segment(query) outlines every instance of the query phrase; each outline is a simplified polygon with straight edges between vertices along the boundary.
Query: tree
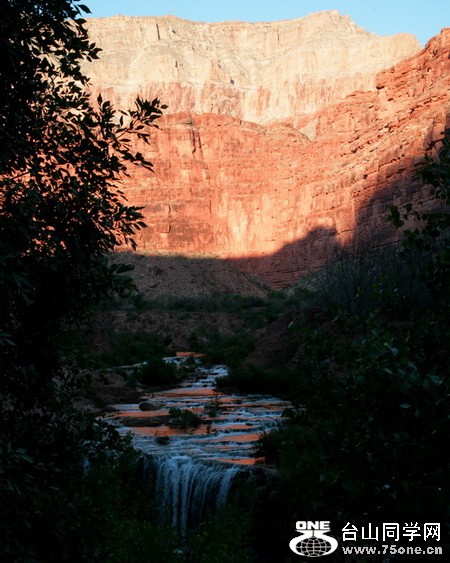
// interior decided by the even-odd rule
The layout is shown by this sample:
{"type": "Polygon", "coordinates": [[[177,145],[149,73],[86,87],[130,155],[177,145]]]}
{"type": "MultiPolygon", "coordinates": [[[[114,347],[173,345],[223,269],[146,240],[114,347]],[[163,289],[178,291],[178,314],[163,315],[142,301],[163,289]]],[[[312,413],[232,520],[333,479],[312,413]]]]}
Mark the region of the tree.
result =
{"type": "Polygon", "coordinates": [[[444,305],[448,307],[448,298],[450,294],[449,274],[450,270],[450,129],[446,129],[442,138],[432,142],[426,155],[417,172],[417,176],[421,179],[424,185],[429,186],[431,207],[425,210],[413,207],[411,203],[404,205],[402,211],[396,206],[391,206],[389,219],[397,229],[408,225],[403,232],[404,236],[403,243],[405,250],[417,249],[428,252],[428,260],[420,273],[422,277],[428,284],[437,298],[441,307],[444,299],[444,305]]]}
{"type": "Polygon", "coordinates": [[[107,292],[114,288],[116,271],[108,262],[108,253],[124,243],[134,246],[133,233],[144,225],[138,208],[127,205],[117,183],[127,172],[127,164],[133,163],[151,170],[152,166],[141,153],[132,151],[133,138],[147,140],[146,126],[153,126],[163,109],[157,99],[149,102],[137,99],[135,110],[120,113],[118,120],[110,103],[98,97],[96,108],[92,107],[86,88],[88,79],[80,71],[80,62],[97,58],[99,49],[89,42],[80,13],[88,9],[69,0],[41,1],[16,0],[4,2],[5,16],[2,22],[2,59],[6,61],[2,75],[0,130],[0,282],[0,343],[11,352],[13,344],[27,364],[46,364],[44,371],[49,374],[48,354],[51,339],[64,321],[80,317],[107,292]]]}
{"type": "MultiPolygon", "coordinates": [[[[147,143],[149,131],[164,108],[157,99],[150,102],[137,98],[134,110],[116,112],[109,102],[99,97],[94,105],[87,92],[88,78],[81,72],[81,63],[98,57],[99,49],[90,42],[81,14],[89,10],[76,0],[0,0],[1,11],[0,32],[0,109],[0,378],[2,431],[0,437],[0,472],[4,485],[0,487],[0,514],[8,531],[3,546],[9,546],[11,559],[13,546],[33,528],[36,539],[45,527],[41,521],[55,491],[62,489],[67,468],[81,468],[81,459],[97,455],[107,447],[122,447],[108,429],[76,412],[71,406],[68,391],[77,383],[61,365],[58,341],[61,331],[74,322],[84,319],[93,305],[124,285],[123,270],[110,263],[110,253],[121,244],[135,246],[133,234],[144,225],[139,208],[127,204],[119,185],[131,164],[152,170],[152,164],[139,152],[133,149],[134,141],[147,143]],[[88,445],[94,438],[100,446],[95,453],[88,445]]],[[[31,555],[24,546],[23,557],[31,555]]]]}

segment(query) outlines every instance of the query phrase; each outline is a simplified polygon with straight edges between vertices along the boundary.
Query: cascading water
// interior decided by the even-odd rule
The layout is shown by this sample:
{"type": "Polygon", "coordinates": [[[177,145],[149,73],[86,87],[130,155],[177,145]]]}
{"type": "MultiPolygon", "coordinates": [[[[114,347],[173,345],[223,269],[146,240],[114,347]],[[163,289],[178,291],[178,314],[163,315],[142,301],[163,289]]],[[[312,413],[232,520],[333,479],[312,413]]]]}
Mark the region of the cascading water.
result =
{"type": "MultiPolygon", "coordinates": [[[[146,472],[152,472],[157,500],[161,511],[168,515],[173,525],[182,528],[198,524],[210,512],[216,510],[225,503],[236,475],[246,467],[255,463],[252,453],[256,441],[263,431],[278,425],[284,409],[289,406],[287,402],[261,395],[241,395],[216,392],[214,388],[216,379],[227,374],[226,366],[215,366],[209,369],[198,368],[194,377],[176,388],[157,392],[147,397],[144,405],[116,405],[117,412],[116,421],[123,423],[123,431],[133,430],[133,441],[136,448],[142,452],[146,472]],[[167,423],[170,408],[188,410],[201,416],[202,424],[195,428],[187,429],[174,428],[167,423]]],[[[167,358],[166,361],[180,361],[176,358],[167,358]]]]}
{"type": "Polygon", "coordinates": [[[234,477],[239,470],[239,466],[222,467],[217,464],[208,465],[185,455],[154,458],[153,462],[155,466],[155,485],[160,505],[169,509],[172,517],[172,524],[185,529],[188,524],[192,526],[200,523],[208,512],[217,510],[226,500],[234,477]]]}

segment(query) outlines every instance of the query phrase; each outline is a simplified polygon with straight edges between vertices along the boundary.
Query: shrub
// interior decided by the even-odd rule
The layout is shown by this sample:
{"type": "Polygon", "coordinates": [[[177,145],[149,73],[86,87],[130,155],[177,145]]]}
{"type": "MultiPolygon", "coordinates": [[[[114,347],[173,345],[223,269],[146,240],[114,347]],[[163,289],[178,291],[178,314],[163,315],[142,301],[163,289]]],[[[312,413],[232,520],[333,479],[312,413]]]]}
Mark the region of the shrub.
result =
{"type": "Polygon", "coordinates": [[[170,437],[168,436],[157,436],[156,439],[156,443],[157,441],[158,445],[162,445],[164,446],[169,444],[170,442],[170,437]]]}
{"type": "Polygon", "coordinates": [[[214,364],[225,364],[229,366],[237,366],[253,350],[255,340],[253,335],[244,329],[240,328],[233,334],[225,334],[221,332],[214,327],[208,326],[203,326],[189,335],[189,343],[191,347],[206,355],[205,361],[214,364]]]}
{"type": "Polygon", "coordinates": [[[232,368],[228,375],[217,380],[216,384],[218,388],[233,387],[244,392],[254,392],[278,394],[285,396],[289,396],[294,387],[297,379],[295,372],[287,367],[269,368],[251,364],[247,365],[242,365],[232,368]]]}
{"type": "MultiPolygon", "coordinates": [[[[416,272],[429,258],[429,252],[423,249],[406,254],[397,246],[374,247],[366,244],[351,248],[335,250],[328,264],[299,283],[300,288],[308,291],[306,301],[338,310],[348,315],[356,315],[362,319],[366,319],[371,315],[380,313],[391,317],[410,318],[412,311],[422,310],[431,304],[431,295],[425,283],[417,277],[416,272]]],[[[304,303],[305,299],[300,299],[300,304],[304,303]]]]}
{"type": "Polygon", "coordinates": [[[176,384],[180,381],[180,377],[178,373],[175,365],[164,361],[162,358],[158,357],[151,358],[142,366],[137,374],[137,378],[140,383],[150,386],[153,385],[163,385],[163,386],[176,384]]]}
{"type": "Polygon", "coordinates": [[[168,354],[168,341],[159,334],[148,332],[144,330],[138,330],[133,332],[124,330],[118,331],[112,330],[109,336],[108,348],[94,359],[94,363],[99,367],[111,367],[136,364],[144,361],[150,356],[157,356],[161,357],[168,354]]]}
{"type": "Polygon", "coordinates": [[[339,351],[352,331],[342,337],[337,345],[335,333],[323,334],[321,357],[328,355],[330,360],[325,364],[307,351],[297,369],[295,389],[297,401],[304,408],[297,409],[284,426],[262,437],[257,455],[262,455],[280,468],[285,514],[294,514],[301,505],[303,513],[319,518],[321,513],[344,523],[363,517],[369,521],[383,521],[384,517],[408,519],[410,514],[423,515],[444,522],[446,510],[445,486],[447,467],[441,461],[445,455],[445,436],[448,430],[447,416],[449,385],[445,378],[445,364],[428,365],[422,350],[415,338],[422,331],[412,332],[409,327],[393,336],[379,325],[372,324],[363,335],[353,334],[350,353],[344,354],[339,351]]]}
{"type": "Polygon", "coordinates": [[[191,411],[187,409],[181,409],[173,407],[169,411],[170,418],[169,425],[176,428],[185,429],[198,427],[202,422],[201,417],[191,411]]]}
{"type": "Polygon", "coordinates": [[[217,396],[211,400],[204,408],[204,411],[205,415],[211,418],[216,418],[218,415],[221,409],[220,399],[217,396]]]}

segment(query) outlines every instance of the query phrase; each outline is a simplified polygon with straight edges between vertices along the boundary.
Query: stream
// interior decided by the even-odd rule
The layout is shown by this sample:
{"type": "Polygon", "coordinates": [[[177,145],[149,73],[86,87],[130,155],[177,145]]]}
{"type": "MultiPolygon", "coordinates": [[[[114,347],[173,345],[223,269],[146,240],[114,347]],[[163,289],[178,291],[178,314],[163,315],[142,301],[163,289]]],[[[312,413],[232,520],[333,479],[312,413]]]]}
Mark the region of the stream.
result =
{"type": "MultiPolygon", "coordinates": [[[[142,452],[146,472],[153,475],[158,504],[174,525],[183,528],[198,524],[207,513],[217,510],[226,500],[236,476],[263,461],[253,456],[255,444],[262,433],[279,425],[284,411],[291,403],[265,395],[228,393],[215,390],[216,380],[228,374],[226,366],[214,366],[210,368],[197,367],[195,374],[176,387],[147,395],[143,404],[125,404],[115,405],[116,413],[114,418],[121,426],[121,432],[132,431],[134,448],[142,452]],[[178,428],[167,424],[170,408],[188,410],[200,416],[202,420],[200,425],[188,429],[178,428]]],[[[181,358],[165,358],[170,362],[182,363],[181,358]]]]}

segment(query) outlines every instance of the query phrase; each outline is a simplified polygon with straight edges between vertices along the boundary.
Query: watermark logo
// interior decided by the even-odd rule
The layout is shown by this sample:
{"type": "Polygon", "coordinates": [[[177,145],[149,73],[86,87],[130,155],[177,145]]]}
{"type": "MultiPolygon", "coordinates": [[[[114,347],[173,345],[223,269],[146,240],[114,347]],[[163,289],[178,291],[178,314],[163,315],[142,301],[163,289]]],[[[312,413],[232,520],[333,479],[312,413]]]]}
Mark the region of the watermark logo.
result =
{"type": "Polygon", "coordinates": [[[296,521],[296,531],[302,534],[298,537],[294,538],[290,541],[289,546],[292,551],[298,555],[309,557],[319,557],[331,554],[337,549],[338,543],[336,539],[327,535],[330,531],[330,521],[296,521]]]}

